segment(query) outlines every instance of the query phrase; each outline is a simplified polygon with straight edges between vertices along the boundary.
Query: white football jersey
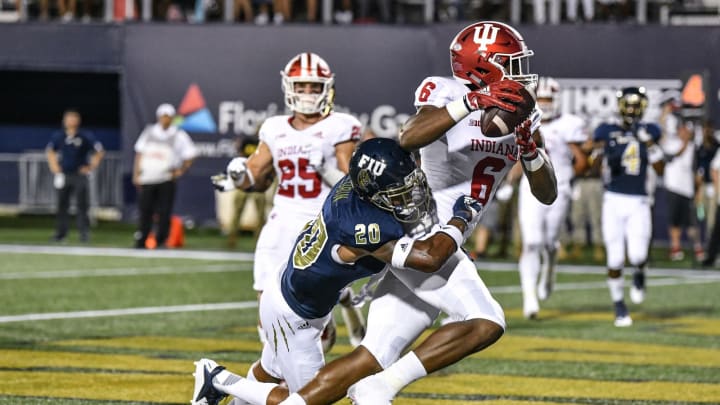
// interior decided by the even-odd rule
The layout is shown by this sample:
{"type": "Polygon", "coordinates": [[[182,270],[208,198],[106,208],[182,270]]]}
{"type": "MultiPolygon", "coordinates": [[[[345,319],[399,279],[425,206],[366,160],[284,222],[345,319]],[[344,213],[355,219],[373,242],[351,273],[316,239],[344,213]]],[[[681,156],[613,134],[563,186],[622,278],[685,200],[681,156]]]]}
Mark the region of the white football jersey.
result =
{"type": "MultiPolygon", "coordinates": [[[[491,200],[506,174],[516,162],[515,158],[518,151],[514,134],[494,138],[485,136],[480,129],[482,111],[473,111],[446,132],[443,137],[420,149],[421,165],[438,204],[438,215],[443,223],[452,216],[452,203],[461,195],[471,195],[485,206],[491,200]]],[[[428,105],[442,108],[450,102],[462,97],[470,91],[465,85],[451,77],[428,77],[420,84],[415,93],[414,104],[417,108],[428,105]]],[[[539,123],[538,119],[532,130],[536,130],[539,123]]]]}
{"type": "Polygon", "coordinates": [[[288,209],[299,215],[307,214],[311,219],[319,212],[331,186],[322,181],[321,177],[310,163],[318,152],[322,154],[325,164],[336,165],[335,146],[340,143],[357,140],[361,134],[361,123],[353,116],[343,113],[333,112],[329,116],[308,128],[301,131],[294,129],[290,124],[291,116],[285,115],[268,118],[260,128],[259,139],[267,145],[272,155],[274,168],[279,182],[278,189],[274,198],[274,206],[288,209]]]}
{"type": "Polygon", "coordinates": [[[540,132],[544,139],[545,145],[544,149],[549,156],[555,172],[558,188],[565,188],[569,189],[571,180],[574,176],[573,159],[573,155],[568,143],[584,143],[588,138],[584,120],[577,116],[570,114],[563,114],[554,120],[543,122],[540,128],[540,132]]]}

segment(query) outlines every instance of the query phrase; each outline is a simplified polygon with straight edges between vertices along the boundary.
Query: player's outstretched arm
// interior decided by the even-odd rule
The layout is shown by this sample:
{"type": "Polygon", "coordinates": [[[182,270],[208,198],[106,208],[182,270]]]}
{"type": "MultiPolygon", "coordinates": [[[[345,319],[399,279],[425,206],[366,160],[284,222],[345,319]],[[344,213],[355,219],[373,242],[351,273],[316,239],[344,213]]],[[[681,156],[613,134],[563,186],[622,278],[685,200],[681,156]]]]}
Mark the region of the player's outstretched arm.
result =
{"type": "Polygon", "coordinates": [[[424,105],[420,107],[415,115],[409,118],[400,130],[399,143],[406,150],[413,151],[429,144],[440,138],[446,132],[458,122],[474,111],[483,110],[489,107],[497,107],[507,111],[514,112],[517,108],[515,104],[524,100],[517,92],[523,87],[520,83],[510,80],[503,80],[491,84],[484,88],[470,92],[440,108],[430,105],[424,105]]]}
{"type": "Polygon", "coordinates": [[[337,252],[340,259],[347,263],[351,263],[364,256],[369,255],[383,262],[388,263],[397,268],[409,268],[430,273],[439,270],[442,266],[462,245],[466,236],[470,234],[481,217],[483,206],[474,198],[467,196],[462,196],[456,200],[453,209],[453,216],[450,221],[437,232],[428,238],[421,240],[415,240],[408,236],[387,242],[374,251],[370,252],[347,246],[341,246],[337,252]]]}
{"type": "Polygon", "coordinates": [[[531,121],[527,119],[524,123],[517,127],[515,131],[517,144],[519,149],[519,157],[523,170],[527,177],[530,185],[531,191],[538,201],[544,204],[549,205],[553,203],[557,197],[557,183],[554,170],[548,157],[542,148],[542,138],[537,130],[532,135],[530,131],[531,121]]]}

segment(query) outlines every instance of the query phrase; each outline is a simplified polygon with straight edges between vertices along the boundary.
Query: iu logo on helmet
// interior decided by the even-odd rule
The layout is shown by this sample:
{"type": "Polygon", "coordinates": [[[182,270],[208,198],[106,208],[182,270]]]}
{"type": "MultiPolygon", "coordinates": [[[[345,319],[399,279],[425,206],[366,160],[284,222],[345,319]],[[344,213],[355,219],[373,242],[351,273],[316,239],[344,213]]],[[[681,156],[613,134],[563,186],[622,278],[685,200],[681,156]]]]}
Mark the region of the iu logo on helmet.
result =
{"type": "Polygon", "coordinates": [[[473,40],[475,43],[479,45],[479,50],[483,51],[487,50],[487,46],[495,43],[499,29],[491,24],[484,24],[481,26],[475,28],[475,32],[473,40]]]}

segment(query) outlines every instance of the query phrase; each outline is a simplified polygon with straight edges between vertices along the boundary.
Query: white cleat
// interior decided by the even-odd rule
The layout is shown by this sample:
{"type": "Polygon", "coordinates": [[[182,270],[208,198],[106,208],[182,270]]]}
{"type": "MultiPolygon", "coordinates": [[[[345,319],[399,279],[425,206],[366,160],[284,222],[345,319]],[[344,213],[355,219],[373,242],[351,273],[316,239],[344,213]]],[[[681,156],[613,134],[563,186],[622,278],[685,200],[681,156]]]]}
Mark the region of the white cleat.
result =
{"type": "Polygon", "coordinates": [[[614,321],[614,326],[617,327],[628,327],[632,326],[633,322],[631,317],[629,315],[625,315],[625,316],[616,317],[614,321]]]}
{"type": "Polygon", "coordinates": [[[645,290],[643,289],[638,288],[633,285],[630,289],[629,293],[631,302],[636,303],[634,304],[639,304],[643,302],[645,297],[645,290]]]}
{"type": "Polygon", "coordinates": [[[202,359],[194,363],[196,367],[194,375],[195,379],[195,383],[192,400],[190,401],[191,405],[216,405],[228,395],[217,390],[214,386],[212,380],[225,368],[217,365],[217,363],[209,359],[202,359]]]}
{"type": "Polygon", "coordinates": [[[391,405],[394,395],[378,375],[372,375],[362,379],[353,385],[348,390],[347,395],[353,405],[391,405]]]}

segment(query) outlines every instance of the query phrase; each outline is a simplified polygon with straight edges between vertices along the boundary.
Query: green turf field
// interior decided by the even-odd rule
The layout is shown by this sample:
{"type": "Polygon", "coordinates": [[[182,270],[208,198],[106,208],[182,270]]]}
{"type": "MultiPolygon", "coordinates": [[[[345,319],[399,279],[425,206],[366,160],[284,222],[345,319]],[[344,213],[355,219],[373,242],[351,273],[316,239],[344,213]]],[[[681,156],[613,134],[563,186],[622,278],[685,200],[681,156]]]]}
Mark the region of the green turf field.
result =
{"type": "MultiPolygon", "coordinates": [[[[241,373],[259,356],[251,262],[227,258],[220,235],[197,236],[198,243],[215,250],[215,256],[201,259],[172,258],[173,251],[151,252],[142,257],[123,257],[133,250],[73,250],[72,243],[51,254],[39,252],[41,231],[16,230],[14,240],[3,231],[0,259],[0,404],[188,404],[193,388],[193,360],[207,356],[241,373]],[[8,243],[21,241],[25,231],[37,236],[32,249],[16,254],[8,243]]],[[[558,278],[558,290],[543,306],[539,322],[522,319],[518,277],[511,262],[479,265],[482,276],[506,311],[509,331],[496,345],[443,371],[412,384],[402,392],[396,404],[568,404],[675,404],[720,403],[720,271],[664,270],[651,273],[647,301],[641,306],[629,305],[636,325],[625,329],[613,328],[611,306],[601,267],[564,266],[558,278]]],[[[128,246],[117,241],[130,235],[112,236],[97,233],[90,249],[100,246],[128,246]]],[[[330,358],[346,353],[350,349],[343,329],[330,358]]]]}

